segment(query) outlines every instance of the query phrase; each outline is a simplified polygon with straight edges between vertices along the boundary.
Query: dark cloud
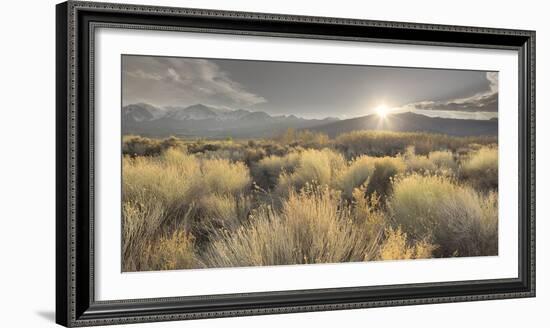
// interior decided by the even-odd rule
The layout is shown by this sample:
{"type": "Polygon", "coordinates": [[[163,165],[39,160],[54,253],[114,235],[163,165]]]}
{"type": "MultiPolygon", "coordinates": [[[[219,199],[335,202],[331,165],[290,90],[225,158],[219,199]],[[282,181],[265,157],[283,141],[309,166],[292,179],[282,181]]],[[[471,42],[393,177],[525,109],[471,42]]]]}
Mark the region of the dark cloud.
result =
{"type": "Polygon", "coordinates": [[[486,72],[487,85],[487,90],[482,92],[477,93],[469,97],[460,98],[441,101],[433,101],[429,100],[418,102],[408,104],[402,107],[402,110],[420,110],[425,111],[429,110],[446,111],[473,112],[498,112],[498,73],[494,72],[486,72]]]}

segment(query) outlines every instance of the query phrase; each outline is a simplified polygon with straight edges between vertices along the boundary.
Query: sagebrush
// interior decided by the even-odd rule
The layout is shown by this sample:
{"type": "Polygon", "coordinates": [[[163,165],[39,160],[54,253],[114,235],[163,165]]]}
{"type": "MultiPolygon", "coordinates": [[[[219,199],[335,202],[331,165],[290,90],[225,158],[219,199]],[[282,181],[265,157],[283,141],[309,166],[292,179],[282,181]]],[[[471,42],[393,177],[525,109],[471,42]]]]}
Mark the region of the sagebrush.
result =
{"type": "Polygon", "coordinates": [[[305,264],[468,256],[498,255],[498,154],[495,137],[452,137],[438,134],[356,131],[331,139],[320,133],[289,130],[277,138],[248,140],[213,140],[172,138],[154,139],[137,136],[125,136],[123,140],[123,214],[122,247],[123,271],[137,271],[244,266],[305,264]]]}

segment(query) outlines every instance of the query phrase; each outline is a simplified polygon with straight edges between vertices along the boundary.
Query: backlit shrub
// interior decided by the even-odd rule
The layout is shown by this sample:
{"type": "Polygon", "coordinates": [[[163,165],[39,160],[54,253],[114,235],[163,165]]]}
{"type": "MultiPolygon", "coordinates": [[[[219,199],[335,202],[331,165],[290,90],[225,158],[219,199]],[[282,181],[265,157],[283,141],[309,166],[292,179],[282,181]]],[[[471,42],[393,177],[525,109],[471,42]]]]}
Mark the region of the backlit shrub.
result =
{"type": "Polygon", "coordinates": [[[438,176],[426,176],[413,175],[397,180],[393,185],[393,194],[389,202],[392,215],[396,223],[414,240],[426,240],[439,246],[437,250],[439,256],[474,256],[484,254],[493,254],[497,249],[497,238],[495,226],[498,219],[496,199],[492,196],[486,197],[469,187],[457,185],[446,178],[438,176]]]}
{"type": "Polygon", "coordinates": [[[221,233],[218,238],[203,255],[203,264],[208,267],[213,267],[292,264],[327,263],[358,261],[363,261],[371,258],[375,255],[376,241],[366,239],[362,225],[354,225],[348,209],[343,205],[338,194],[325,187],[320,189],[305,190],[299,193],[291,192],[283,205],[280,213],[269,207],[262,207],[251,217],[250,222],[233,233],[221,233]]]}
{"type": "Polygon", "coordinates": [[[484,189],[496,189],[498,186],[498,150],[495,148],[482,147],[471,155],[462,165],[460,169],[460,177],[477,188],[484,189]]]}
{"type": "Polygon", "coordinates": [[[329,149],[317,150],[309,149],[300,153],[299,161],[297,166],[292,173],[288,173],[284,172],[279,176],[277,188],[277,194],[281,196],[285,195],[291,190],[299,190],[308,184],[323,185],[330,185],[337,173],[341,171],[346,165],[345,161],[342,155],[329,149]]]}

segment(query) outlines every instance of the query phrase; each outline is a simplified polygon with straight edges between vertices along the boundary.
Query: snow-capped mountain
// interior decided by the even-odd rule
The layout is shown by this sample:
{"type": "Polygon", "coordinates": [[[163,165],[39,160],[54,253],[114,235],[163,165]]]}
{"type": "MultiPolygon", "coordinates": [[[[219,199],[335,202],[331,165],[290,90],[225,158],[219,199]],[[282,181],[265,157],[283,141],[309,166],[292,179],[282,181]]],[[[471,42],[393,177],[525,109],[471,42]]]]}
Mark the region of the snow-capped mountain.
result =
{"type": "Polygon", "coordinates": [[[328,118],[321,120],[310,120],[301,118],[294,115],[287,115],[272,116],[265,112],[240,109],[233,110],[225,108],[221,108],[199,104],[183,107],[174,106],[161,109],[148,104],[141,103],[124,106],[122,110],[122,115],[124,134],[132,133],[155,136],[178,135],[188,135],[209,137],[224,136],[246,137],[269,136],[289,128],[307,128],[338,120],[333,118],[328,118]]]}
{"type": "Polygon", "coordinates": [[[123,121],[131,121],[138,122],[149,121],[161,118],[166,114],[166,111],[148,104],[144,103],[138,103],[125,106],[122,109],[122,115],[123,121]]]}

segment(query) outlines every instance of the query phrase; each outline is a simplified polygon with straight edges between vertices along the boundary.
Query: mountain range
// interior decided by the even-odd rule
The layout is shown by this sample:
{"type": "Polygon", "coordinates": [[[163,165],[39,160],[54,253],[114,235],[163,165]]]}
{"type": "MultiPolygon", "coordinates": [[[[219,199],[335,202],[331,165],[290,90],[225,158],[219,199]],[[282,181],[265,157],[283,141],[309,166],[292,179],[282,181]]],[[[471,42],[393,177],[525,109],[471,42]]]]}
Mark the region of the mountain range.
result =
{"type": "Polygon", "coordinates": [[[143,103],[124,106],[122,110],[122,122],[124,134],[137,134],[147,136],[165,137],[169,135],[219,138],[231,136],[244,138],[255,137],[270,137],[280,133],[289,128],[301,129],[314,127],[337,121],[338,119],[329,117],[322,119],[306,119],[291,115],[283,115],[273,116],[261,111],[251,111],[243,109],[234,110],[198,104],[185,107],[174,107],[159,108],[143,103]]]}
{"type": "Polygon", "coordinates": [[[369,115],[350,119],[310,128],[311,131],[326,133],[331,138],[340,134],[356,130],[386,130],[402,132],[425,132],[446,134],[454,136],[498,136],[498,120],[494,119],[488,120],[459,119],[435,117],[431,117],[411,112],[405,112],[388,115],[384,120],[377,115],[369,115]]]}
{"type": "Polygon", "coordinates": [[[279,134],[289,128],[310,130],[324,133],[332,137],[355,130],[385,130],[409,132],[418,131],[441,133],[457,136],[498,135],[498,120],[475,120],[432,117],[410,112],[392,114],[383,119],[376,115],[370,115],[342,120],[331,117],[323,119],[306,119],[291,115],[282,115],[272,116],[265,112],[240,109],[235,110],[198,104],[184,107],[173,106],[164,108],[160,108],[144,103],[126,105],[122,109],[122,125],[124,134],[137,134],[145,136],[162,137],[168,136],[222,138],[226,137],[245,138],[271,137],[279,134]]]}

